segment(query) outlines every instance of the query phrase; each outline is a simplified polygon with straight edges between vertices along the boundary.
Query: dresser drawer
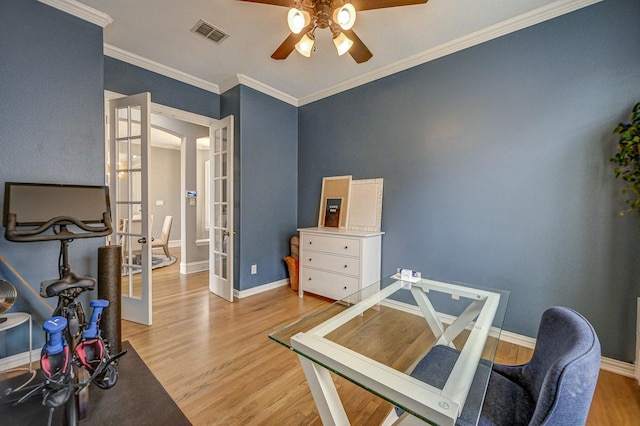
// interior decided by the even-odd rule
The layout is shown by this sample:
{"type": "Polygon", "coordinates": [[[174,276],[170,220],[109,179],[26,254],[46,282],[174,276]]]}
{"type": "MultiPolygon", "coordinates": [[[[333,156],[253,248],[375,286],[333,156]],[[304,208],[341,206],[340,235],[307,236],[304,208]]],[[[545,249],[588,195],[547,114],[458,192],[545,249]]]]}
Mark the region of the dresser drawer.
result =
{"type": "Polygon", "coordinates": [[[360,268],[360,262],[358,258],[339,256],[308,250],[304,251],[304,258],[300,259],[300,260],[305,267],[311,267],[328,270],[333,272],[337,272],[358,277],[360,268]]]}
{"type": "Polygon", "coordinates": [[[301,272],[300,283],[302,290],[318,294],[338,300],[359,291],[359,282],[358,278],[350,277],[338,274],[334,274],[329,272],[307,268],[303,268],[301,272]]]}
{"type": "Polygon", "coordinates": [[[360,254],[360,247],[359,240],[350,238],[325,236],[313,234],[303,234],[302,249],[321,251],[341,255],[358,257],[360,254]]]}

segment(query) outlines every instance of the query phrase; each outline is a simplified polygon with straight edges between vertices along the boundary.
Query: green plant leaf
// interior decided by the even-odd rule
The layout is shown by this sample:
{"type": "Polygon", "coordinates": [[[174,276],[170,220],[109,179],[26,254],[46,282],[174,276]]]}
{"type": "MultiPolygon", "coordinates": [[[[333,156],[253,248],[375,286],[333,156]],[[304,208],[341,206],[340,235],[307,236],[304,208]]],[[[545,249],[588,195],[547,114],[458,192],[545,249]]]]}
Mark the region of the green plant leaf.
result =
{"type": "Polygon", "coordinates": [[[624,181],[626,185],[621,191],[622,194],[631,197],[625,200],[625,204],[630,207],[619,214],[622,215],[629,211],[638,210],[638,215],[640,218],[640,101],[634,105],[631,115],[631,123],[619,123],[612,132],[619,135],[617,146],[617,153],[609,160],[617,165],[613,169],[616,178],[624,181]]]}

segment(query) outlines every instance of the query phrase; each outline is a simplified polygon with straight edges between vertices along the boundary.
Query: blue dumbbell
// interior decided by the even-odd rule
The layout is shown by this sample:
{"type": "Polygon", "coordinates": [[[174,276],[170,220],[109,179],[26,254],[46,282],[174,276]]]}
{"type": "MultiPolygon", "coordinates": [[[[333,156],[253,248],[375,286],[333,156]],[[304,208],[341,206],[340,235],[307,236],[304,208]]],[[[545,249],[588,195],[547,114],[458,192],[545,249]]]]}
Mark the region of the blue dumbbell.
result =
{"type": "Polygon", "coordinates": [[[89,304],[93,309],[89,325],[83,334],[85,339],[91,339],[99,337],[100,331],[98,325],[103,309],[109,306],[109,301],[104,299],[96,299],[89,304]]]}
{"type": "Polygon", "coordinates": [[[62,335],[62,331],[67,327],[67,319],[61,316],[54,316],[43,323],[43,329],[48,333],[49,337],[44,350],[50,355],[58,354],[64,350],[64,343],[62,335]]]}

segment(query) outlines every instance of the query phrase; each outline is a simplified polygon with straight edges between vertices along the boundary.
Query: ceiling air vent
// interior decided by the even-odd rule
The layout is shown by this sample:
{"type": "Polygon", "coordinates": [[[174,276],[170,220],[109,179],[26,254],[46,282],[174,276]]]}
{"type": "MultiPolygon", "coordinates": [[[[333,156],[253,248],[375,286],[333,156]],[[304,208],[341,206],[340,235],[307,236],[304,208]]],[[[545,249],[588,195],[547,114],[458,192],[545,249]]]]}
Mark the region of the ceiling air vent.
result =
{"type": "Polygon", "coordinates": [[[191,31],[204,37],[218,44],[228,37],[229,35],[217,28],[211,24],[203,20],[199,20],[199,22],[193,27],[191,31]]]}

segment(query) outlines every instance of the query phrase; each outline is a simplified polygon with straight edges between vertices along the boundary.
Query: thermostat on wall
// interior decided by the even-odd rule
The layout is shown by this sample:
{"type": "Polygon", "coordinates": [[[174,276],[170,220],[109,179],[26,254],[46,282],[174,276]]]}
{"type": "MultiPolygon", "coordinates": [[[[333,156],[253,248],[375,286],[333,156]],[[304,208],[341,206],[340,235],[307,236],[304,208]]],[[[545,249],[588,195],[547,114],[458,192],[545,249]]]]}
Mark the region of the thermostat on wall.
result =
{"type": "Polygon", "coordinates": [[[197,196],[197,191],[193,190],[187,190],[186,193],[186,198],[196,198],[197,196]]]}

